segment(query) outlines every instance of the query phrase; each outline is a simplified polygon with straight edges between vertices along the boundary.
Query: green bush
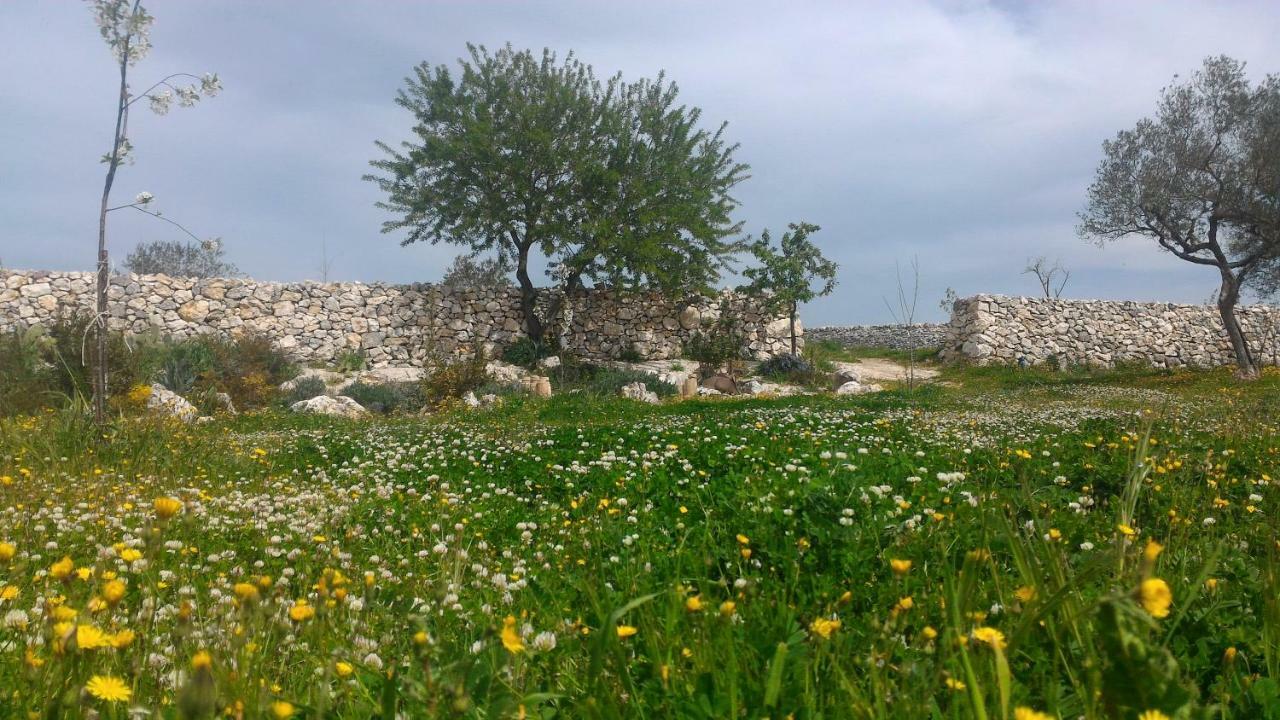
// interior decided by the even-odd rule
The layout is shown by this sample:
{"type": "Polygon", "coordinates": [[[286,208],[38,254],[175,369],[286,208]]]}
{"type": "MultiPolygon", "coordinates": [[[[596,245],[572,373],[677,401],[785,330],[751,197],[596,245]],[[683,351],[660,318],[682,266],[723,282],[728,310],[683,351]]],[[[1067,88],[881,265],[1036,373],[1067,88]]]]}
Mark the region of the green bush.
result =
{"type": "Polygon", "coordinates": [[[628,347],[621,350],[617,356],[620,361],[630,363],[638,363],[643,361],[644,357],[636,350],[632,347],[628,347]]]}
{"type": "MultiPolygon", "coordinates": [[[[86,313],[74,313],[61,316],[45,329],[51,343],[46,348],[46,361],[55,367],[56,390],[62,397],[88,399],[93,397],[92,369],[95,365],[97,354],[96,330],[92,326],[92,316],[86,313]]],[[[109,332],[107,338],[107,400],[122,398],[137,385],[150,384],[155,374],[158,354],[154,351],[154,341],[144,336],[129,338],[119,332],[109,332]]]]}
{"type": "Polygon", "coordinates": [[[367,363],[363,350],[356,350],[343,350],[336,355],[333,362],[334,369],[339,372],[357,372],[366,369],[367,363]]]}
{"type": "Polygon", "coordinates": [[[0,337],[0,415],[33,414],[50,405],[59,394],[55,368],[46,360],[48,339],[37,327],[22,331],[15,330],[0,337]]]}
{"type": "Polygon", "coordinates": [[[211,368],[202,373],[192,389],[199,392],[212,390],[229,394],[237,408],[248,409],[265,407],[275,401],[279,394],[278,386],[297,375],[297,367],[287,354],[275,347],[266,335],[245,334],[234,337],[205,335],[191,341],[205,344],[212,358],[211,368]]]}
{"type": "Polygon", "coordinates": [[[501,354],[502,361],[510,364],[528,368],[534,368],[539,360],[554,354],[554,349],[548,343],[538,343],[527,337],[521,337],[504,348],[501,354]]]}
{"type": "Polygon", "coordinates": [[[181,340],[166,338],[157,344],[156,348],[158,369],[154,378],[167,389],[184,396],[193,391],[202,377],[215,369],[216,356],[209,341],[203,339],[181,340]]]}
{"type": "Polygon", "coordinates": [[[280,395],[279,402],[286,407],[290,406],[297,402],[306,400],[326,394],[326,385],[319,377],[309,376],[297,379],[289,390],[280,395]]]}
{"type": "Polygon", "coordinates": [[[342,394],[354,400],[369,411],[384,414],[399,412],[413,412],[419,410],[424,404],[420,384],[399,382],[379,383],[366,383],[358,381],[346,387],[342,394]]]}
{"type": "Polygon", "coordinates": [[[433,407],[438,406],[450,399],[459,398],[469,391],[473,391],[482,386],[488,381],[487,360],[483,353],[478,352],[471,357],[447,362],[437,367],[421,381],[421,395],[425,404],[433,407]]]}
{"type": "Polygon", "coordinates": [[[678,393],[678,387],[663,381],[656,375],[641,371],[601,367],[597,371],[592,379],[584,388],[587,392],[604,397],[618,396],[624,386],[637,382],[642,382],[652,391],[660,397],[669,397],[678,393]]]}

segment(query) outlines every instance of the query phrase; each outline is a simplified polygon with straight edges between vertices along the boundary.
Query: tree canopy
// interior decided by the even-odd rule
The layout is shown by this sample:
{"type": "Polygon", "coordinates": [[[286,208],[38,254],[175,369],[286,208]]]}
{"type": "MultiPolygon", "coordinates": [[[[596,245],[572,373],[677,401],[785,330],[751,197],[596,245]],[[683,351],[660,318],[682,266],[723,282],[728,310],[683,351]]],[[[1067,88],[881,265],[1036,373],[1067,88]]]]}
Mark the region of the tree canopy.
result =
{"type": "Polygon", "coordinates": [[[1155,117],[1142,120],[1103,144],[1104,156],[1088,193],[1088,205],[1081,215],[1080,235],[1101,242],[1137,235],[1154,240],[1160,248],[1185,261],[1214,268],[1220,275],[1218,306],[1242,375],[1256,375],[1256,367],[1234,310],[1244,287],[1263,284],[1266,270],[1280,254],[1280,81],[1273,74],[1254,87],[1247,80],[1243,63],[1223,56],[1206,59],[1201,69],[1182,82],[1164,88],[1155,117]]]}
{"type": "Polygon", "coordinates": [[[459,59],[457,75],[446,66],[418,65],[395,101],[414,115],[413,139],[395,146],[377,142],[385,157],[370,162],[377,172],[365,176],[387,193],[378,206],[396,215],[383,224],[383,232],[407,231],[402,243],[445,242],[465,246],[473,253],[491,253],[514,267],[521,294],[526,331],[540,342],[545,326],[535,311],[539,294],[530,274],[531,252],[539,252],[558,288],[569,294],[588,282],[624,289],[655,288],[674,294],[710,290],[741,244],[731,238],[742,228],[731,216],[738,204],[729,192],[746,177],[747,166],[733,160],[737,145],[726,142],[724,123],[712,131],[701,127],[701,110],[678,104],[678,87],[663,76],[626,83],[619,74],[600,82],[591,68],[570,54],[561,62],[547,49],[539,56],[507,46],[495,52],[470,44],[468,59],[459,59]]]}
{"type": "Polygon", "coordinates": [[[125,267],[130,272],[141,274],[163,274],[176,277],[210,278],[215,277],[232,277],[241,274],[236,266],[225,259],[225,251],[220,240],[210,240],[201,242],[157,241],[139,244],[126,258],[125,267]]]}

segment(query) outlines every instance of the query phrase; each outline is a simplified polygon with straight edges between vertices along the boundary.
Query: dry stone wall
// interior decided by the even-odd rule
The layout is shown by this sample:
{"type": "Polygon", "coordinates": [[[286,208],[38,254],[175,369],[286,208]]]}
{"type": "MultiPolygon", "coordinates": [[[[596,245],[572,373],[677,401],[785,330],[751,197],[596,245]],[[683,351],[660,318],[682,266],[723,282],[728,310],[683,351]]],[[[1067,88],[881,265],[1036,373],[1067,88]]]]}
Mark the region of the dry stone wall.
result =
{"type": "Polygon", "coordinates": [[[873,325],[827,326],[814,327],[806,329],[805,336],[810,342],[825,341],[835,342],[845,347],[865,347],[904,350],[942,347],[948,339],[948,326],[944,324],[919,323],[911,325],[873,325]]]}
{"type": "MultiPolygon", "coordinates": [[[[202,279],[147,275],[124,275],[111,278],[108,295],[109,327],[138,335],[154,331],[178,337],[210,332],[257,332],[269,336],[278,346],[304,362],[327,362],[345,351],[361,350],[372,367],[424,366],[435,353],[465,352],[480,348],[492,353],[523,335],[518,291],[512,288],[452,289],[430,284],[397,285],[350,283],[271,283],[242,279],[202,279]]],[[[566,329],[561,332],[562,343],[584,358],[605,359],[630,350],[649,360],[675,357],[693,334],[719,317],[722,299],[743,321],[749,353],[760,358],[789,350],[788,321],[765,314],[757,299],[731,293],[715,298],[700,297],[679,301],[651,294],[625,294],[593,289],[565,303],[566,329]]],[[[94,276],[90,273],[0,270],[0,331],[47,324],[64,314],[93,309],[94,276]]]]}
{"type": "MultiPolygon", "coordinates": [[[[1234,364],[1234,356],[1216,307],[1157,303],[1052,299],[980,295],[955,302],[943,358],[961,359],[980,364],[1056,363],[1110,366],[1120,363],[1142,363],[1163,367],[1210,367],[1234,364]]],[[[1255,359],[1267,365],[1280,365],[1280,308],[1262,305],[1239,307],[1239,316],[1255,359]]]]}

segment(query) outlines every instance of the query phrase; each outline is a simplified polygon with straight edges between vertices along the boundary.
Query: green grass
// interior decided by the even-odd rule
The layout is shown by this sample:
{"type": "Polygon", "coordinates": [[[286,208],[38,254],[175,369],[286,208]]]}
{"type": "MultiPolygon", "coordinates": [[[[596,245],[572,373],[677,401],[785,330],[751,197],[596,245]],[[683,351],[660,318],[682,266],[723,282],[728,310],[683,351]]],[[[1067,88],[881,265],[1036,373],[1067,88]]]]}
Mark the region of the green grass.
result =
{"type": "Polygon", "coordinates": [[[499,408],[357,422],[262,412],[190,427],[124,417],[99,434],[74,411],[0,421],[0,539],[15,551],[0,567],[0,716],[125,717],[136,707],[159,717],[378,717],[1013,718],[1020,707],[1062,718],[1133,718],[1153,709],[1172,717],[1280,717],[1280,570],[1274,525],[1280,469],[1280,375],[1243,385],[1226,373],[1071,372],[947,368],[941,384],[856,398],[702,399],[651,406],[589,395],[507,399],[499,408]],[[116,703],[81,691],[94,675],[121,679],[132,698],[116,703]],[[152,505],[160,496],[181,499],[183,513],[159,519],[152,505]],[[119,601],[106,602],[113,579],[127,583],[119,601]],[[64,555],[75,569],[62,579],[53,570],[64,555]],[[99,632],[124,646],[95,648],[99,632]]]}

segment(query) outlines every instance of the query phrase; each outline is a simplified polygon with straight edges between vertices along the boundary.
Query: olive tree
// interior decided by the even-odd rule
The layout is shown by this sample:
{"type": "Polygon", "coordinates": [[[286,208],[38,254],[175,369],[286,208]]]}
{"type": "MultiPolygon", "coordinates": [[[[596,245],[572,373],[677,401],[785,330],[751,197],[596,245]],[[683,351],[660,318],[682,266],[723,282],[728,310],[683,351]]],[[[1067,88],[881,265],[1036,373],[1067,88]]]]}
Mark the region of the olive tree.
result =
{"type": "Polygon", "coordinates": [[[119,79],[113,138],[110,151],[101,158],[107,169],[99,211],[95,320],[96,340],[93,374],[95,416],[99,423],[105,418],[105,397],[107,393],[107,293],[109,269],[107,242],[107,221],[109,212],[130,209],[178,225],[148,207],[154,198],[149,192],[138,193],[133,202],[113,207],[109,204],[118,168],[126,162],[132,162],[132,145],[128,128],[129,112],[135,104],[145,99],[152,111],[159,115],[167,113],[175,102],[182,107],[191,107],[203,97],[212,97],[222,89],[216,74],[206,74],[200,77],[187,73],[175,73],[164,77],[140,93],[132,93],[129,82],[129,69],[147,55],[151,47],[150,28],[154,19],[138,0],[92,0],[90,6],[101,35],[114,55],[119,79]]]}
{"type": "Polygon", "coordinates": [[[1104,156],[1088,191],[1088,207],[1081,213],[1080,235],[1101,243],[1131,236],[1146,237],[1181,260],[1211,268],[1219,275],[1217,306],[1241,376],[1256,377],[1257,367],[1235,312],[1243,288],[1259,281],[1280,240],[1280,142],[1280,78],[1269,76],[1256,86],[1250,86],[1242,63],[1227,57],[1207,58],[1199,72],[1164,89],[1155,117],[1142,120],[1103,144],[1104,156]]]}
{"type": "Polygon", "coordinates": [[[225,259],[225,249],[219,239],[210,239],[196,242],[172,241],[163,240],[141,243],[127,256],[124,266],[128,271],[139,274],[163,274],[176,277],[192,277],[201,278],[232,277],[240,274],[237,267],[225,259]]]}
{"type": "Polygon", "coordinates": [[[752,282],[743,286],[743,290],[761,295],[768,308],[786,313],[789,319],[791,355],[797,354],[797,337],[796,322],[799,305],[829,294],[836,286],[837,264],[825,258],[808,237],[821,229],[816,225],[802,222],[790,224],[775,248],[767,228],[759,239],[749,244],[749,248],[760,265],[744,269],[743,275],[752,282]]]}
{"type": "Polygon", "coordinates": [[[514,267],[526,333],[541,343],[548,323],[555,322],[560,301],[591,283],[622,289],[652,288],[675,294],[709,291],[741,244],[730,239],[741,227],[730,218],[738,204],[729,191],[746,177],[747,167],[732,158],[738,146],[725,142],[723,124],[713,131],[700,128],[701,111],[678,103],[678,88],[663,76],[626,83],[619,74],[600,82],[591,68],[570,54],[561,62],[547,49],[539,56],[507,46],[495,52],[469,44],[469,58],[459,60],[456,74],[447,66],[418,65],[395,101],[414,115],[413,138],[398,145],[377,142],[385,156],[370,163],[378,171],[365,176],[387,193],[378,206],[396,215],[383,224],[383,232],[408,231],[401,244],[446,242],[467,247],[472,254],[489,253],[514,267]],[[537,311],[542,291],[533,283],[530,264],[540,256],[559,290],[542,320],[537,311]]]}

